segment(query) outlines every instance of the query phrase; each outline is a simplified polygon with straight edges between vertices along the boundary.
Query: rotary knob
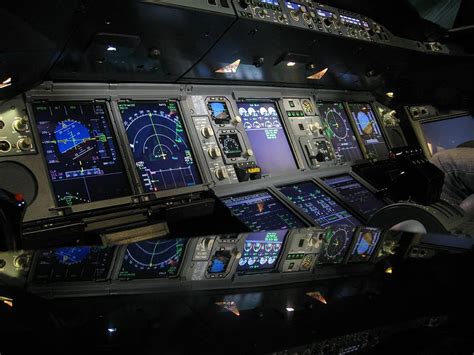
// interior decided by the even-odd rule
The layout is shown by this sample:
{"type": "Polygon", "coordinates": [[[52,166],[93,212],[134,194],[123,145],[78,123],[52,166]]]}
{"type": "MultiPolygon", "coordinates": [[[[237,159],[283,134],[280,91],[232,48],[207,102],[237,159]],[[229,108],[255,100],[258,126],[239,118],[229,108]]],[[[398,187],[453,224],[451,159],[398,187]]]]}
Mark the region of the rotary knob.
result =
{"type": "Polygon", "coordinates": [[[244,155],[244,157],[248,158],[253,156],[254,154],[252,149],[246,149],[246,150],[243,155],[244,155]]]}
{"type": "Polygon", "coordinates": [[[208,126],[201,129],[201,131],[202,135],[206,138],[209,138],[213,136],[214,135],[214,131],[213,131],[212,127],[208,126]]]}
{"type": "Polygon", "coordinates": [[[219,148],[217,147],[213,147],[208,150],[208,152],[209,156],[213,159],[217,159],[217,158],[221,157],[221,152],[219,148]]]}
{"type": "Polygon", "coordinates": [[[17,141],[17,148],[23,151],[27,151],[29,150],[33,147],[33,143],[31,138],[28,137],[22,138],[17,141]]]}
{"type": "Polygon", "coordinates": [[[235,116],[232,120],[231,118],[231,123],[236,126],[242,122],[242,118],[239,116],[235,116]]]}
{"type": "Polygon", "coordinates": [[[246,9],[250,4],[250,0],[239,0],[239,5],[244,9],[246,9]]]}
{"type": "Polygon", "coordinates": [[[309,129],[311,133],[316,134],[320,132],[320,126],[316,123],[312,124],[310,124],[308,125],[308,129],[309,129]]]}
{"type": "Polygon", "coordinates": [[[13,125],[13,127],[16,131],[21,132],[27,130],[28,126],[28,119],[25,117],[18,117],[14,120],[13,125]]]}
{"type": "Polygon", "coordinates": [[[229,177],[228,174],[227,169],[225,167],[221,167],[221,168],[216,169],[215,174],[218,179],[221,180],[227,179],[229,177]]]}

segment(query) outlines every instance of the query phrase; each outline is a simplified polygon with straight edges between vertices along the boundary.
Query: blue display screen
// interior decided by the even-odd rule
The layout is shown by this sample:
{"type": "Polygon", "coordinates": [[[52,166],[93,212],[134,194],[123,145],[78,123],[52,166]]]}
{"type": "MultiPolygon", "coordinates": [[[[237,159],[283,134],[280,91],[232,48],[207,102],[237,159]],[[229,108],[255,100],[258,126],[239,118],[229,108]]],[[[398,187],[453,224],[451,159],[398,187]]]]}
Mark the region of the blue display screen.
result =
{"type": "Polygon", "coordinates": [[[208,108],[211,114],[211,116],[216,124],[221,124],[228,123],[230,120],[230,114],[226,103],[221,101],[212,101],[208,103],[208,108]]]}
{"type": "Polygon", "coordinates": [[[263,231],[283,229],[301,228],[306,226],[304,223],[277,199],[265,191],[226,197],[222,199],[223,203],[231,210],[232,214],[248,227],[252,231],[263,231]]]}
{"type": "Polygon", "coordinates": [[[176,102],[168,101],[161,102],[122,102],[118,104],[138,173],[145,191],[154,192],[185,187],[200,184],[202,181],[198,171],[176,102]]]}
{"type": "Polygon", "coordinates": [[[384,159],[388,157],[388,149],[380,127],[372,110],[369,104],[348,104],[359,135],[360,136],[369,156],[380,159],[384,159]]]}
{"type": "Polygon", "coordinates": [[[338,176],[325,178],[323,179],[327,185],[334,189],[343,196],[346,200],[360,212],[366,216],[369,217],[373,216],[377,211],[386,205],[383,201],[379,199],[370,191],[351,176],[347,174],[338,176]]]}
{"type": "Polygon", "coordinates": [[[260,0],[260,2],[272,5],[279,6],[279,0],[260,0]]]}
{"type": "Polygon", "coordinates": [[[347,162],[359,160],[363,158],[361,151],[348,117],[342,103],[321,103],[317,104],[323,126],[324,135],[332,142],[337,160],[341,162],[347,162]]]}
{"type": "Polygon", "coordinates": [[[111,264],[115,248],[105,247],[77,246],[76,247],[67,247],[40,251],[38,254],[33,277],[34,282],[40,283],[57,282],[82,281],[106,280],[111,264]]]}
{"type": "Polygon", "coordinates": [[[321,190],[317,185],[312,182],[303,182],[295,184],[279,187],[278,188],[288,199],[311,217],[318,223],[320,227],[324,228],[332,226],[337,226],[354,227],[362,224],[331,197],[321,190]]]}
{"type": "Polygon", "coordinates": [[[125,172],[124,165],[117,150],[117,144],[112,132],[105,104],[89,103],[56,102],[32,104],[32,106],[52,185],[58,206],[70,206],[131,195],[131,189],[125,172]]]}
{"type": "Polygon", "coordinates": [[[292,1],[285,0],[287,8],[294,10],[299,10],[301,7],[301,5],[297,3],[291,2],[292,1]]]}
{"type": "Polygon", "coordinates": [[[216,251],[215,255],[212,258],[208,268],[208,273],[210,274],[225,273],[229,264],[231,259],[231,255],[229,251],[224,250],[222,251],[216,251]]]}
{"type": "Polygon", "coordinates": [[[153,239],[129,244],[126,249],[121,268],[119,272],[119,279],[138,279],[167,278],[177,276],[183,258],[186,243],[185,239],[153,239]]]}
{"type": "Polygon", "coordinates": [[[242,255],[237,270],[239,272],[257,272],[270,271],[274,269],[282,249],[283,244],[287,231],[281,230],[280,231],[262,232],[249,234],[246,238],[242,255]]]}
{"type": "Polygon", "coordinates": [[[441,120],[425,122],[421,124],[422,129],[429,150],[432,155],[442,150],[455,148],[459,145],[466,142],[474,140],[474,117],[469,115],[441,120]]]}
{"type": "Polygon", "coordinates": [[[375,228],[364,227],[357,232],[357,239],[354,248],[348,262],[359,262],[368,261],[371,255],[373,254],[381,235],[381,231],[375,228]]]}
{"type": "Polygon", "coordinates": [[[262,168],[262,174],[268,174],[284,172],[297,169],[296,163],[278,113],[274,103],[259,103],[239,102],[237,105],[239,109],[239,114],[242,118],[244,126],[251,144],[257,163],[262,168]]]}

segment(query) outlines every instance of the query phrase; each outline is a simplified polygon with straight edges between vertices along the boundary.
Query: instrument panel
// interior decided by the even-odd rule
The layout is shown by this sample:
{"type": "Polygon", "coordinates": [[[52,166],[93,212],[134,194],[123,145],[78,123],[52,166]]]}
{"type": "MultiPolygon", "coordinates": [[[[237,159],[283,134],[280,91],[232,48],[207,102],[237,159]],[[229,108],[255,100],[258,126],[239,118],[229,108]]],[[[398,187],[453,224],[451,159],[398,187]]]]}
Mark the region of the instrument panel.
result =
{"type": "MultiPolygon", "coordinates": [[[[182,87],[175,85],[162,85],[136,86],[136,94],[130,96],[130,87],[116,88],[113,93],[105,86],[99,85],[102,99],[97,99],[98,90],[70,90],[67,83],[56,85],[54,95],[40,87],[26,93],[26,104],[34,140],[38,142],[41,149],[36,154],[35,164],[30,164],[26,155],[18,155],[8,160],[30,168],[42,195],[30,202],[25,221],[31,221],[115,206],[138,205],[151,199],[172,197],[227,185],[235,186],[259,181],[263,179],[296,176],[307,171],[330,171],[340,166],[348,167],[372,157],[362,143],[374,141],[367,134],[377,136],[381,160],[387,155],[388,149],[378,122],[379,118],[369,102],[374,102],[370,95],[354,93],[353,100],[357,106],[346,105],[352,96],[345,93],[342,101],[338,92],[330,92],[322,99],[321,93],[308,89],[296,89],[192,85],[183,93],[182,87]],[[350,115],[357,107],[370,122],[358,130],[362,114],[350,115]],[[363,132],[370,124],[374,132],[363,132]]],[[[306,222],[294,222],[302,218],[288,219],[288,228],[306,226],[306,222]]],[[[275,209],[278,201],[267,205],[275,209]]],[[[0,155],[0,163],[7,159],[0,155]]],[[[265,199],[273,198],[271,192],[265,199]]]]}

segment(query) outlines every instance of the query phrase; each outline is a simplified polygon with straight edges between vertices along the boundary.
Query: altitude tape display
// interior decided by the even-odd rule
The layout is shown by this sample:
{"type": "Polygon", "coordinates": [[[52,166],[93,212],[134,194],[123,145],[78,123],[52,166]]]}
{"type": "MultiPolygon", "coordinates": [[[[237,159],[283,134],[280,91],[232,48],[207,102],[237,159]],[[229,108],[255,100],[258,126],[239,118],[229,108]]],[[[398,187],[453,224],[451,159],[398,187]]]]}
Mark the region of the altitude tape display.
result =
{"type": "Polygon", "coordinates": [[[196,185],[202,182],[198,171],[176,102],[168,101],[164,102],[120,102],[119,107],[137,170],[144,189],[148,192],[154,192],[196,185]]]}
{"type": "Polygon", "coordinates": [[[33,109],[53,189],[58,206],[68,206],[131,195],[131,191],[122,161],[116,149],[116,142],[111,129],[105,105],[98,103],[68,103],[53,102],[33,104],[33,109]]]}

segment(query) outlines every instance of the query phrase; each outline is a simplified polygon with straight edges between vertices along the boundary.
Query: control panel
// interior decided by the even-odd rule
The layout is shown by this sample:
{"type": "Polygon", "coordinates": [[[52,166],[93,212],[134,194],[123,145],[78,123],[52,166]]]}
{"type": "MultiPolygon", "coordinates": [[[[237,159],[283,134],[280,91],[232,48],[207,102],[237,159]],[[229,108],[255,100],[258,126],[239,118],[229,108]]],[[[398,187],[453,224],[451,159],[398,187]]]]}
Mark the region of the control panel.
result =
{"type": "Polygon", "coordinates": [[[299,148],[305,158],[305,162],[308,167],[312,169],[318,168],[322,166],[329,166],[335,164],[335,155],[331,144],[323,134],[323,126],[316,112],[316,107],[312,99],[308,98],[285,98],[283,101],[283,106],[293,134],[298,142],[299,148]]]}
{"type": "Polygon", "coordinates": [[[31,128],[29,117],[28,117],[24,103],[21,99],[14,99],[3,104],[0,108],[0,158],[8,156],[15,156],[36,153],[36,149],[31,128]]]}
{"type": "Polygon", "coordinates": [[[317,230],[305,229],[301,229],[293,232],[284,254],[285,258],[281,264],[281,272],[285,273],[296,272],[311,272],[314,266],[323,241],[323,232],[317,230]]]}
{"type": "Polygon", "coordinates": [[[227,97],[219,96],[191,96],[191,100],[187,100],[190,106],[193,122],[203,150],[205,154],[207,163],[212,176],[213,181],[219,184],[234,183],[240,181],[246,181],[260,178],[260,170],[255,160],[253,151],[248,143],[241,117],[235,113],[232,103],[227,97]]]}
{"type": "Polygon", "coordinates": [[[283,24],[288,25],[289,23],[288,15],[284,12],[279,0],[234,0],[234,5],[236,9],[238,16],[245,18],[252,18],[264,21],[283,24]]]}
{"type": "Polygon", "coordinates": [[[390,148],[395,148],[404,147],[408,145],[407,140],[405,136],[402,128],[400,124],[400,121],[397,117],[397,112],[386,107],[381,104],[377,103],[374,106],[379,118],[390,148]]]}

